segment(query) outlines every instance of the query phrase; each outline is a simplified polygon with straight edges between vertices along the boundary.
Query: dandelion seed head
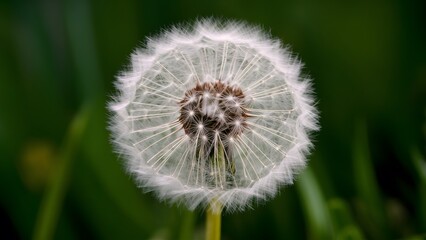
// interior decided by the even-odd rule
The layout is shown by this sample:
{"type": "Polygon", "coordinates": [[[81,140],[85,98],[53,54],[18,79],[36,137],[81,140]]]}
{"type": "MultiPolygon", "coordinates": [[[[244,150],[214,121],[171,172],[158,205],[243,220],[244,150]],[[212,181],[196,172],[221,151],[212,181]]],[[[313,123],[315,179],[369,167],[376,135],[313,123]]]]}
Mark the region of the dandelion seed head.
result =
{"type": "Polygon", "coordinates": [[[205,207],[213,198],[229,211],[241,210],[249,206],[252,200],[262,200],[274,196],[280,186],[293,183],[293,177],[303,169],[306,161],[305,156],[312,145],[309,139],[309,133],[317,128],[317,113],[313,105],[309,80],[300,76],[301,63],[277,40],[271,39],[258,28],[235,22],[218,23],[212,20],[204,20],[187,29],[174,28],[147,42],[145,49],[139,49],[134,52],[130,69],[119,76],[116,85],[120,93],[110,105],[112,116],[110,128],[113,134],[113,141],[118,152],[123,155],[128,170],[143,188],[154,191],[160,199],[183,203],[190,209],[205,207]]]}

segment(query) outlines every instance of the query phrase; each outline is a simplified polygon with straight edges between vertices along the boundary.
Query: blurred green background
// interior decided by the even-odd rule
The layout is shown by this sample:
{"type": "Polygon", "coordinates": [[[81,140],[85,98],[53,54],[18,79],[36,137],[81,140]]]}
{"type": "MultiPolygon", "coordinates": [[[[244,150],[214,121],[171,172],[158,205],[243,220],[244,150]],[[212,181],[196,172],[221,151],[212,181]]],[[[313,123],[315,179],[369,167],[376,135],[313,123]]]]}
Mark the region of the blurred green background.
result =
{"type": "Polygon", "coordinates": [[[159,202],[150,194],[143,194],[124,172],[119,157],[112,150],[108,139],[106,103],[115,92],[113,85],[115,75],[129,63],[129,54],[148,37],[158,33],[165,27],[207,16],[237,19],[260,25],[273,35],[292,47],[305,64],[304,73],[312,77],[321,115],[321,131],[314,134],[315,148],[310,157],[309,167],[298,178],[295,185],[283,188],[273,200],[253,204],[253,210],[223,215],[222,239],[426,239],[426,164],[425,160],[426,108],[426,7],[425,1],[322,1],[205,1],[184,0],[176,1],[102,1],[98,0],[38,1],[17,0],[0,2],[0,239],[203,239],[204,215],[202,211],[189,212],[183,208],[159,202]]]}

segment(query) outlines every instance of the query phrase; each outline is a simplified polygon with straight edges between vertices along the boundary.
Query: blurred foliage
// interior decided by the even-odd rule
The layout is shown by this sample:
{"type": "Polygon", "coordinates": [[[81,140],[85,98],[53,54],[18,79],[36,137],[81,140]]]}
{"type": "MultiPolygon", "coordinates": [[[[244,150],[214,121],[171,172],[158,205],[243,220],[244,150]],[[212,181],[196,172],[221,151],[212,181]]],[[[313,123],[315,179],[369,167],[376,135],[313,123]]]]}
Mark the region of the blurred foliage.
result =
{"type": "Polygon", "coordinates": [[[124,172],[119,157],[113,151],[109,142],[106,103],[114,93],[114,76],[128,64],[130,54],[136,46],[143,46],[144,37],[156,34],[169,25],[211,16],[243,20],[260,25],[291,47],[305,63],[305,73],[312,77],[321,115],[321,131],[315,134],[315,149],[310,157],[309,168],[298,177],[295,186],[284,187],[276,198],[264,203],[254,203],[252,210],[223,215],[222,239],[423,239],[426,235],[426,164],[425,160],[426,112],[426,5],[424,1],[311,1],[202,1],[187,0],[173,1],[120,1],[48,0],[40,1],[0,1],[0,176],[0,239],[54,238],[58,239],[199,239],[204,237],[204,215],[202,211],[190,212],[181,207],[159,202],[150,194],[143,194],[124,172]],[[80,134],[73,126],[83,115],[87,125],[80,134]],[[81,114],[87,104],[91,106],[89,114],[81,114]]]}

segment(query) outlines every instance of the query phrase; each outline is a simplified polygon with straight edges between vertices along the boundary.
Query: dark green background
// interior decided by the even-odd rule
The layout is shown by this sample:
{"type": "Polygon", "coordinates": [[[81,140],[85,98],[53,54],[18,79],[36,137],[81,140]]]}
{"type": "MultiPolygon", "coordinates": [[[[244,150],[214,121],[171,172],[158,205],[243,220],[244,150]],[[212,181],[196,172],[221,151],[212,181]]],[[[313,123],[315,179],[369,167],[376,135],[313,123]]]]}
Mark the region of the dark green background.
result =
{"type": "Polygon", "coordinates": [[[321,131],[314,134],[315,148],[310,157],[309,167],[298,178],[295,185],[283,188],[273,200],[253,204],[253,210],[223,215],[222,239],[421,239],[426,237],[426,164],[425,159],[426,109],[426,7],[424,1],[243,1],[195,1],[191,0],[171,1],[82,1],[18,1],[0,2],[0,239],[33,238],[45,230],[55,239],[203,239],[204,215],[202,211],[189,212],[183,208],[161,203],[150,194],[143,194],[123,171],[119,157],[113,153],[108,139],[106,103],[115,92],[113,85],[115,75],[128,64],[130,53],[138,46],[142,46],[145,38],[160,33],[162,29],[173,24],[192,21],[197,18],[210,16],[236,19],[259,25],[291,47],[305,63],[304,73],[312,77],[319,107],[321,131]],[[70,127],[76,116],[88,119],[86,129],[70,127]]]}

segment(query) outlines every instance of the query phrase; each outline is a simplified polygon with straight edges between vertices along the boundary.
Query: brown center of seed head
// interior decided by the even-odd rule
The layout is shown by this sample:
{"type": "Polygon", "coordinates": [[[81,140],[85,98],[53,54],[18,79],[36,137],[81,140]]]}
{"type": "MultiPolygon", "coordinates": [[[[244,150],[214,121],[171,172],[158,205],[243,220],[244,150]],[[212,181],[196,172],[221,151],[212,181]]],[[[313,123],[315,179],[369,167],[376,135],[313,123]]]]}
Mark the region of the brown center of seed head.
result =
{"type": "Polygon", "coordinates": [[[222,145],[227,144],[234,137],[238,136],[247,127],[247,122],[248,112],[246,108],[246,101],[245,96],[241,88],[234,86],[230,86],[218,80],[214,82],[199,83],[193,88],[185,92],[185,96],[180,102],[181,107],[179,120],[182,125],[185,132],[191,139],[203,142],[208,146],[220,140],[222,145]]]}

